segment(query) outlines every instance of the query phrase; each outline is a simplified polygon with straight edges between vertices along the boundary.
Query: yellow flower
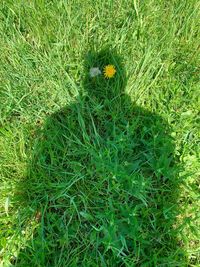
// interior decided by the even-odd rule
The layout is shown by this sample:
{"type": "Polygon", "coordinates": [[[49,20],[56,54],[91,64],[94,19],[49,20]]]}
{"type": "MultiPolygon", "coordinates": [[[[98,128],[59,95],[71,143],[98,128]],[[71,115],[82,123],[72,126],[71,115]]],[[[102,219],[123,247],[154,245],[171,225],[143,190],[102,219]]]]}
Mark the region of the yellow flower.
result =
{"type": "Polygon", "coordinates": [[[104,76],[107,78],[111,78],[115,75],[116,71],[115,66],[113,65],[107,65],[106,67],[105,65],[104,72],[104,76]]]}

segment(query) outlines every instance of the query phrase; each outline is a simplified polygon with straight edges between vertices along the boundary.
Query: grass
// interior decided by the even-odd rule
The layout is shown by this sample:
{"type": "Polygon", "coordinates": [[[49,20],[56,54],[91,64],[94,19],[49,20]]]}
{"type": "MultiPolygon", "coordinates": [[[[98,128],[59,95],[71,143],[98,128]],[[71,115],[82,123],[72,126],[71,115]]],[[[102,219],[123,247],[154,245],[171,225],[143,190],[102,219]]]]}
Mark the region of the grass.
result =
{"type": "Polygon", "coordinates": [[[159,0],[135,1],[72,1],[15,1],[7,0],[0,3],[0,36],[1,40],[0,53],[0,149],[0,266],[6,267],[17,266],[21,267],[34,266],[143,266],[200,266],[199,197],[199,65],[199,3],[195,0],[163,1],[159,0]],[[115,78],[106,81],[102,76],[92,79],[88,76],[89,68],[96,65],[102,68],[107,64],[115,64],[117,71],[115,78]]]}

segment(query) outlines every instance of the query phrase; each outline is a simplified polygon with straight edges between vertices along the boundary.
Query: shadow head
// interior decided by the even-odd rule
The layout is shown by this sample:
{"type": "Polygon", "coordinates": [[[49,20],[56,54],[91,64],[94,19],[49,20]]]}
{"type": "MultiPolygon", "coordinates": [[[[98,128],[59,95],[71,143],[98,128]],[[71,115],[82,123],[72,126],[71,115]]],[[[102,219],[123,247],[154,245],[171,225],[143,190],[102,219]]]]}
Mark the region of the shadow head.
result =
{"type": "Polygon", "coordinates": [[[126,75],[122,59],[115,49],[107,49],[107,48],[100,51],[90,51],[86,54],[84,64],[84,72],[85,76],[83,84],[84,89],[90,97],[97,99],[99,101],[107,99],[111,100],[114,98],[119,96],[124,93],[126,85],[126,75]],[[105,67],[109,65],[113,65],[116,71],[116,72],[112,78],[106,78],[104,73],[105,71],[105,67]],[[101,73],[94,77],[92,77],[90,72],[91,68],[98,68],[101,73]]]}

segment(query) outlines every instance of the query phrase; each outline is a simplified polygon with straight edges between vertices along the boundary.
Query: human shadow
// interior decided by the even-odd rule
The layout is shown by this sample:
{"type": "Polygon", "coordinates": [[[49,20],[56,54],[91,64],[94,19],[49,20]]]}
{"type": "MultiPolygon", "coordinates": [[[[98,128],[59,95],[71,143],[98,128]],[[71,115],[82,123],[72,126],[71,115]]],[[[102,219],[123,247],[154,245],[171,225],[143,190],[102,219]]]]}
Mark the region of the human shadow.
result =
{"type": "Polygon", "coordinates": [[[24,208],[30,210],[31,218],[29,222],[31,230],[28,243],[20,252],[15,262],[15,266],[185,266],[180,264],[184,261],[184,253],[179,245],[175,229],[177,209],[176,201],[179,193],[176,159],[174,155],[174,146],[169,125],[162,117],[134,104],[125,92],[126,82],[126,73],[121,58],[114,50],[106,49],[99,52],[90,52],[86,55],[83,84],[83,90],[74,102],[47,118],[44,124],[38,127],[34,142],[31,159],[27,172],[27,176],[20,186],[24,192],[24,208]],[[105,79],[102,74],[96,77],[89,77],[89,71],[91,67],[99,67],[102,72],[106,64],[113,64],[117,71],[114,77],[110,79],[105,79]]]}

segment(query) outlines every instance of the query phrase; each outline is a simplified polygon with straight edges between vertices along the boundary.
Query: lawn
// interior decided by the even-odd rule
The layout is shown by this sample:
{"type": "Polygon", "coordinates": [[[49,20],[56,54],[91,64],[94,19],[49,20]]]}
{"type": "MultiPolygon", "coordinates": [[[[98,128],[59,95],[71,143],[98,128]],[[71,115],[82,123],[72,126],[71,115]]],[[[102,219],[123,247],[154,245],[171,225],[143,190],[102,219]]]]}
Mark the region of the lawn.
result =
{"type": "Polygon", "coordinates": [[[0,267],[16,266],[21,267],[74,267],[78,266],[91,267],[113,267],[117,266],[136,267],[200,266],[200,194],[199,187],[200,151],[199,147],[200,127],[200,78],[200,34],[199,30],[200,4],[198,0],[145,0],[96,0],[63,0],[47,1],[41,0],[25,1],[1,0],[0,9],[0,267]],[[103,68],[111,63],[117,71],[112,78],[104,77],[103,68]],[[102,73],[95,77],[90,76],[91,67],[98,67],[102,73]]]}

